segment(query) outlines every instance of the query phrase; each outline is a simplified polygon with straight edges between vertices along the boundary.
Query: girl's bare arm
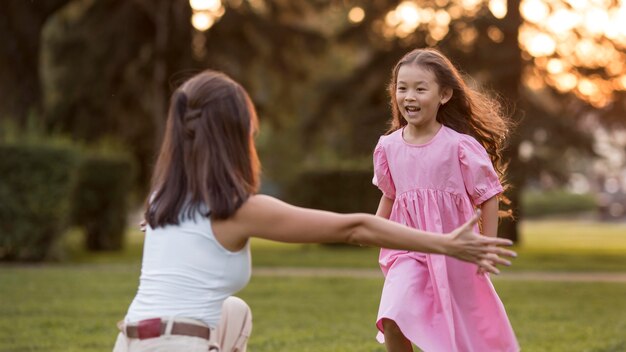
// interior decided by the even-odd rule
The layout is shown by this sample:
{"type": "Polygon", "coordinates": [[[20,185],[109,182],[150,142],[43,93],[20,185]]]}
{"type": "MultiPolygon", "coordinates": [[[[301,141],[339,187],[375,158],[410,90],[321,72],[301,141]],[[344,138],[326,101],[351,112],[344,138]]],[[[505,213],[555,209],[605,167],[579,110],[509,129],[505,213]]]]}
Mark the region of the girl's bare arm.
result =
{"type": "Polygon", "coordinates": [[[482,226],[482,234],[486,236],[497,237],[498,225],[498,208],[499,210],[498,199],[496,195],[483,203],[481,206],[482,218],[481,216],[482,226]]]}
{"type": "Polygon", "coordinates": [[[394,201],[393,199],[388,198],[383,195],[380,200],[379,203],[376,213],[376,216],[383,217],[381,218],[389,219],[394,201]]]}

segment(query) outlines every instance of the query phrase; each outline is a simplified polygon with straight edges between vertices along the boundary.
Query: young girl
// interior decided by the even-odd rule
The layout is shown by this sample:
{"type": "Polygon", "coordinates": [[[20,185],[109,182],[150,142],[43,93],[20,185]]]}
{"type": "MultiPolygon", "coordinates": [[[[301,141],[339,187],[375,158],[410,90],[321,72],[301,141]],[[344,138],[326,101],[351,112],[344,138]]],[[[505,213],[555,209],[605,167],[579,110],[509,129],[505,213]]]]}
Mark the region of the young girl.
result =
{"type": "MultiPolygon", "coordinates": [[[[391,127],[387,134],[381,137],[374,151],[374,183],[383,193],[376,215],[420,230],[445,233],[465,222],[475,213],[475,207],[482,209],[482,229],[484,235],[497,237],[498,195],[504,190],[499,180],[504,171],[500,154],[503,140],[507,133],[507,123],[495,101],[468,87],[451,62],[438,51],[431,49],[419,49],[406,54],[395,67],[389,88],[393,114],[391,127]]],[[[439,255],[382,248],[379,260],[385,279],[377,321],[379,343],[385,343],[388,351],[412,351],[411,342],[426,352],[518,352],[519,347],[503,306],[486,274],[473,265],[439,255]]]]}
{"type": "Polygon", "coordinates": [[[477,235],[472,230],[476,215],[446,236],[416,230],[367,214],[340,214],[295,207],[268,196],[256,195],[259,184],[259,164],[253,140],[257,124],[256,114],[248,94],[239,84],[220,72],[205,71],[191,78],[175,91],[172,97],[164,139],[153,176],[153,181],[145,212],[146,232],[139,289],[127,312],[125,319],[118,324],[120,331],[114,348],[114,352],[135,351],[199,351],[244,352],[252,326],[250,309],[243,301],[231,295],[246,286],[251,274],[250,265],[249,238],[254,237],[291,243],[346,242],[417,251],[445,254],[475,263],[491,272],[497,272],[495,264],[510,264],[497,254],[511,256],[513,252],[497,247],[511,242],[477,235]]]}

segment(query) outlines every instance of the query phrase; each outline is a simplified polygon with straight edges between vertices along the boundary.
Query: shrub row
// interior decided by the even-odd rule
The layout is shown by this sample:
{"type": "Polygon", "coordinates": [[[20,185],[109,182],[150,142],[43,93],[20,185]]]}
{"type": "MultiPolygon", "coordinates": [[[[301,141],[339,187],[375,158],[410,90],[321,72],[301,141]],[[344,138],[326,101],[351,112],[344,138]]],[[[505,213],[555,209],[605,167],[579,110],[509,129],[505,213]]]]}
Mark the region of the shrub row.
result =
{"type": "Polygon", "coordinates": [[[70,225],[79,225],[85,229],[87,247],[93,250],[120,249],[123,244],[123,235],[126,224],[127,208],[126,201],[132,185],[132,161],[118,156],[97,156],[85,154],[71,148],[52,147],[48,145],[0,145],[0,260],[9,261],[39,261],[57,257],[61,237],[67,230],[70,225]]]}
{"type": "MultiPolygon", "coordinates": [[[[331,170],[329,171],[310,171],[301,173],[288,189],[287,198],[295,204],[312,208],[328,210],[344,213],[359,212],[375,213],[381,195],[380,191],[371,184],[373,172],[369,170],[331,170]]],[[[571,214],[596,211],[598,206],[594,196],[590,194],[575,194],[561,190],[546,192],[532,191],[524,192],[522,199],[522,204],[524,211],[524,216],[533,217],[551,215],[571,214]]]]}
{"type": "Polygon", "coordinates": [[[72,223],[84,227],[87,250],[117,250],[122,248],[127,221],[128,207],[127,201],[132,185],[134,173],[131,160],[121,157],[99,156],[92,155],[83,158],[78,169],[77,183],[74,189],[72,203],[72,223]]]}
{"type": "Polygon", "coordinates": [[[59,238],[69,223],[70,199],[75,177],[75,167],[77,160],[74,153],[70,150],[45,148],[30,146],[0,146],[0,260],[42,260],[50,257],[57,247],[59,238]]]}
{"type": "Polygon", "coordinates": [[[528,191],[523,193],[522,200],[522,204],[524,211],[524,216],[531,217],[537,217],[555,215],[572,214],[597,211],[598,207],[596,200],[592,194],[576,194],[559,190],[545,192],[537,191],[528,191]]]}
{"type": "Polygon", "coordinates": [[[296,205],[344,213],[364,212],[371,213],[375,212],[382,193],[372,183],[373,174],[371,170],[325,170],[321,171],[312,171],[301,173],[288,189],[287,198],[296,205]]]}

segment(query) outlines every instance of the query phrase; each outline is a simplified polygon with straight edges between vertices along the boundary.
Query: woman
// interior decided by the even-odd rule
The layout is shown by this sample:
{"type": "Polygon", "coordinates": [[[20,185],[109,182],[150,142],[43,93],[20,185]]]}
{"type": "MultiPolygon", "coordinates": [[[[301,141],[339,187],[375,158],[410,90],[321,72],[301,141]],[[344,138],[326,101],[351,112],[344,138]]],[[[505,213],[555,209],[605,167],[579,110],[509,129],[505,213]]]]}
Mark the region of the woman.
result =
{"type": "Polygon", "coordinates": [[[512,244],[508,240],[483,237],[472,232],[477,216],[451,233],[443,235],[414,230],[373,215],[361,214],[341,214],[295,207],[268,196],[256,194],[259,184],[259,163],[253,141],[257,126],[255,109],[246,91],[237,83],[222,73],[207,70],[189,79],[173,94],[163,143],[154,172],[150,198],[147,202],[145,216],[147,227],[139,288],[125,318],[119,325],[120,331],[113,351],[245,351],[251,328],[250,308],[240,299],[231,296],[246,285],[250,276],[249,238],[254,237],[289,243],[311,243],[340,242],[442,254],[477,264],[486,271],[498,273],[495,264],[511,264],[498,255],[515,256],[514,252],[496,246],[512,244]]]}

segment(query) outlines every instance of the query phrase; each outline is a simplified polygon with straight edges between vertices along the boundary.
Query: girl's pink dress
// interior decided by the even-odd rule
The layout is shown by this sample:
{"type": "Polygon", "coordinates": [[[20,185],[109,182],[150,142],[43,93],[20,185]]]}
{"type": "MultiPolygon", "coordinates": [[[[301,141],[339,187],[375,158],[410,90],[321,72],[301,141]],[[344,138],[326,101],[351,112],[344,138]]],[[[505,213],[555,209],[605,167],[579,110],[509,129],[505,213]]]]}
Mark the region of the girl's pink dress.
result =
{"type": "MultiPolygon", "coordinates": [[[[504,352],[519,351],[519,346],[503,306],[486,274],[477,275],[477,266],[441,255],[386,249],[381,249],[379,260],[385,279],[377,320],[379,342],[384,343],[382,319],[387,318],[395,321],[406,337],[425,352],[504,352]]],[[[380,138],[374,152],[374,182],[388,198],[394,199],[390,220],[415,228],[438,233],[448,233],[466,222],[475,213],[475,207],[503,191],[486,150],[472,137],[442,126],[430,142],[420,145],[409,144],[403,138],[401,129],[380,138]]]]}

